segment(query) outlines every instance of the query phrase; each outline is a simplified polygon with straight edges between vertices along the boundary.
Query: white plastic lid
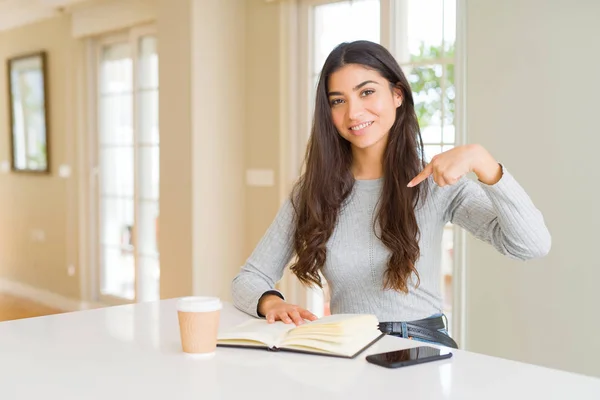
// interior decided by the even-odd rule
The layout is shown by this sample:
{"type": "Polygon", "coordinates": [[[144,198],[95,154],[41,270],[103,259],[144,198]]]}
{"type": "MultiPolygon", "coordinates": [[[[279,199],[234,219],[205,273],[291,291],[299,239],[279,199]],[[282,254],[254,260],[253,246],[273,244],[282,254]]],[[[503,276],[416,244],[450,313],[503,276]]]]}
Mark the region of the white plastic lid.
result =
{"type": "Polygon", "coordinates": [[[177,310],[184,312],[209,312],[219,310],[222,308],[222,304],[219,298],[215,297],[192,296],[180,298],[177,302],[177,310]]]}

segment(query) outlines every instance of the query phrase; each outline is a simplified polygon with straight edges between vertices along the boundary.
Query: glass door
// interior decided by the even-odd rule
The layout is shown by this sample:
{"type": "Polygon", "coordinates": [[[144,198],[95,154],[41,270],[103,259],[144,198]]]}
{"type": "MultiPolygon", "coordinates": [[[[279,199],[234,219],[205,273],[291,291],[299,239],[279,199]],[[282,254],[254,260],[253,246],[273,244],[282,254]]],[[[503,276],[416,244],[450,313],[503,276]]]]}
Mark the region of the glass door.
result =
{"type": "Polygon", "coordinates": [[[159,299],[160,273],[158,243],[159,187],[158,79],[158,64],[157,41],[154,33],[137,30],[125,35],[106,38],[98,43],[98,70],[97,167],[97,211],[99,236],[98,251],[98,298],[107,303],[124,303],[159,299]]]}

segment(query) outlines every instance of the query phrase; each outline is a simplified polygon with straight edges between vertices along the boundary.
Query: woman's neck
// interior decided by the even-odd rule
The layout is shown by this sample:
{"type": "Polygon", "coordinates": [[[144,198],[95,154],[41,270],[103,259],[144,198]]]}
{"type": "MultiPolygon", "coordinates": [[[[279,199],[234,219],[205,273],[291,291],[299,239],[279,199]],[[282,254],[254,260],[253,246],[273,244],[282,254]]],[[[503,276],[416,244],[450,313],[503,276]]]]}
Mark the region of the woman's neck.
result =
{"type": "Polygon", "coordinates": [[[378,149],[373,147],[362,149],[352,148],[353,157],[352,168],[352,172],[356,180],[364,180],[377,179],[383,176],[383,149],[378,149]]]}

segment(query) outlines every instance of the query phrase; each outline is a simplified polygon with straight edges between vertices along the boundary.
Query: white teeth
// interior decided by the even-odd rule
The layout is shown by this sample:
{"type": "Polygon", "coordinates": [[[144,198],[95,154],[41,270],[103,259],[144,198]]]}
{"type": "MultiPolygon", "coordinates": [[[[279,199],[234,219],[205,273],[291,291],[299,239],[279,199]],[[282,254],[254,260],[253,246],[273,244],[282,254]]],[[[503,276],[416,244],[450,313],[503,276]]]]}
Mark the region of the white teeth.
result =
{"type": "Polygon", "coordinates": [[[350,128],[350,129],[355,131],[358,130],[363,129],[371,125],[372,123],[372,121],[370,122],[363,123],[357,126],[350,128]]]}

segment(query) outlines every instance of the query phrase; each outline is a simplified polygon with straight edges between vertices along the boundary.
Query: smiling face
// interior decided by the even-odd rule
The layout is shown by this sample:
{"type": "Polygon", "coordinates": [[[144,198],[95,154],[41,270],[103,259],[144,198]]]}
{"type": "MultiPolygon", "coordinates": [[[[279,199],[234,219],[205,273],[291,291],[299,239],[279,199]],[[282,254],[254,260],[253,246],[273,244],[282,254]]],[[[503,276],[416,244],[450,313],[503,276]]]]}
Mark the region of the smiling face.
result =
{"type": "Polygon", "coordinates": [[[353,151],[364,150],[371,148],[385,148],[388,133],[393,125],[396,117],[396,108],[401,105],[402,99],[400,89],[390,89],[390,83],[377,72],[356,64],[348,64],[331,74],[328,83],[328,96],[333,122],[339,134],[351,143],[353,151]]]}

